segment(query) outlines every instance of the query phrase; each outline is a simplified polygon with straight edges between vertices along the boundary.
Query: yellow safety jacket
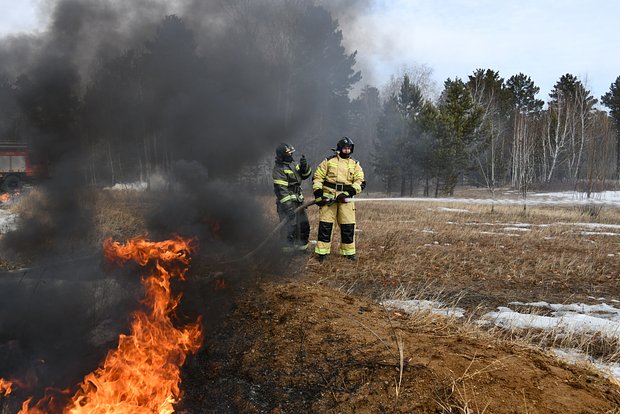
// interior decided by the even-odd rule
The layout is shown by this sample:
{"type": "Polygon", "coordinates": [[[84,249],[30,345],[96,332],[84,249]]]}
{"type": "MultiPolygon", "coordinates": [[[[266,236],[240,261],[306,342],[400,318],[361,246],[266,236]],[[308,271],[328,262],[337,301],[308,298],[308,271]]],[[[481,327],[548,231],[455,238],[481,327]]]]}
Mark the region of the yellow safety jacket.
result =
{"type": "Polygon", "coordinates": [[[349,196],[354,195],[344,187],[347,186],[355,190],[355,194],[362,192],[362,183],[364,180],[364,173],[358,161],[352,158],[343,158],[337,155],[327,158],[320,163],[316,169],[313,179],[313,191],[319,189],[323,189],[324,197],[329,198],[334,198],[339,194],[344,192],[349,196]]]}

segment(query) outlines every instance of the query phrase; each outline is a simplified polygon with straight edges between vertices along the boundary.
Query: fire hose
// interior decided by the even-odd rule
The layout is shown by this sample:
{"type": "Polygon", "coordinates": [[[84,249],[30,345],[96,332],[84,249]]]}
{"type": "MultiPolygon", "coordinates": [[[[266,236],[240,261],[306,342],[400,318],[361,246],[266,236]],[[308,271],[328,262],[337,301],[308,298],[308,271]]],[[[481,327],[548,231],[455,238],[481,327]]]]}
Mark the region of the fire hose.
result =
{"type": "MultiPolygon", "coordinates": [[[[311,206],[317,204],[317,200],[316,199],[308,201],[294,209],[291,214],[282,220],[280,222],[266,237],[257,247],[243,256],[239,259],[225,263],[241,262],[249,259],[253,256],[265,246],[269,240],[283,228],[298,212],[311,206]]],[[[326,205],[330,205],[337,201],[335,199],[326,200],[326,205]]],[[[345,202],[353,201],[353,199],[347,198],[345,202]]]]}
{"type": "Polygon", "coordinates": [[[293,217],[299,212],[317,203],[316,199],[306,202],[294,209],[292,213],[287,217],[280,221],[280,222],[266,237],[256,248],[246,254],[242,257],[235,261],[244,261],[249,259],[253,256],[264,247],[271,238],[277,233],[290,221],[290,217],[293,216],[293,217]]]}

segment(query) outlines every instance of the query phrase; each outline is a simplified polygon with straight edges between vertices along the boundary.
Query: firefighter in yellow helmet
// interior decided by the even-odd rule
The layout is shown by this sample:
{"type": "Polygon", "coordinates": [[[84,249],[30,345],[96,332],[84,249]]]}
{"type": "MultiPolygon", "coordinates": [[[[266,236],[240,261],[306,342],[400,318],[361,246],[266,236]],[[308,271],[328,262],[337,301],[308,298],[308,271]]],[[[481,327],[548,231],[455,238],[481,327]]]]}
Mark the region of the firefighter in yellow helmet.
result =
{"type": "Polygon", "coordinates": [[[292,155],[295,150],[293,146],[282,142],[275,150],[276,157],[272,175],[276,198],[277,212],[281,221],[286,219],[287,223],[282,232],[282,236],[285,242],[283,252],[307,252],[310,229],[309,223],[305,209],[296,210],[303,204],[303,196],[301,188],[302,181],[310,177],[312,171],[303,154],[297,164],[292,155]]]}
{"type": "Polygon", "coordinates": [[[343,257],[356,261],[355,232],[355,205],[350,199],[362,191],[364,184],[364,174],[359,162],[351,157],[354,149],[354,142],[346,136],[337,142],[336,154],[322,161],[316,169],[313,179],[313,192],[320,207],[317,243],[315,251],[318,255],[319,261],[323,261],[331,251],[331,238],[334,222],[338,223],[341,233],[341,240],[339,252],[343,257]]]}

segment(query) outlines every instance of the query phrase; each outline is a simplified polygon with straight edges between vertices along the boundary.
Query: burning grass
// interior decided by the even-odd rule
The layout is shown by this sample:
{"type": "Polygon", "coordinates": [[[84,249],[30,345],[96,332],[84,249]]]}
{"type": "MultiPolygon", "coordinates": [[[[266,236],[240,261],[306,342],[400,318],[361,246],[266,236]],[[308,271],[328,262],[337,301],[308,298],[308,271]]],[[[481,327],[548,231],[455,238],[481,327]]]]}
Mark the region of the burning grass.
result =
{"type": "MultiPolygon", "coordinates": [[[[177,329],[172,320],[181,296],[174,296],[171,291],[171,278],[183,280],[190,261],[191,241],[179,238],[161,242],[151,242],[141,238],[134,238],[123,244],[107,239],[103,246],[104,254],[110,262],[122,264],[130,260],[144,267],[152,261],[152,273],[142,279],[145,290],[144,304],[147,310],[133,312],[130,334],[120,334],[117,348],[109,352],[98,369],[87,375],[71,398],[72,390],[47,390],[45,397],[31,405],[32,397],[23,402],[19,414],[68,413],[153,413],[166,414],[174,412],[173,404],[180,399],[180,369],[189,353],[196,353],[202,342],[201,320],[177,329]]],[[[0,379],[0,391],[9,395],[13,386],[24,387],[19,381],[0,379]]]]}

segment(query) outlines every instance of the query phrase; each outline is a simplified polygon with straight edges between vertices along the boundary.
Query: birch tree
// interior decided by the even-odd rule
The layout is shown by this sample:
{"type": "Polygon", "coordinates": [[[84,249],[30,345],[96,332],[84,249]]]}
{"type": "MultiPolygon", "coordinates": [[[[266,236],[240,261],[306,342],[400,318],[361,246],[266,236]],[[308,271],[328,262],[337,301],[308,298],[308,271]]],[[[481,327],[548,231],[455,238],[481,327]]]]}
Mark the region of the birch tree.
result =
{"type": "Polygon", "coordinates": [[[510,173],[512,186],[518,189],[525,200],[529,186],[535,178],[534,161],[536,146],[535,133],[536,129],[534,124],[541,113],[544,102],[535,98],[541,88],[535,86],[529,76],[520,73],[509,78],[505,87],[509,91],[512,102],[512,145],[510,163],[511,168],[510,173]]]}
{"type": "Polygon", "coordinates": [[[577,78],[569,73],[561,77],[550,94],[550,99],[547,117],[547,127],[544,139],[543,151],[545,163],[545,181],[549,182],[556,176],[560,179],[569,179],[575,182],[578,180],[585,141],[586,132],[593,107],[597,101],[577,78]]]}

